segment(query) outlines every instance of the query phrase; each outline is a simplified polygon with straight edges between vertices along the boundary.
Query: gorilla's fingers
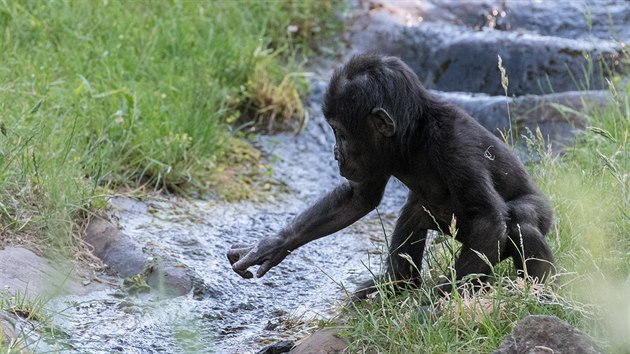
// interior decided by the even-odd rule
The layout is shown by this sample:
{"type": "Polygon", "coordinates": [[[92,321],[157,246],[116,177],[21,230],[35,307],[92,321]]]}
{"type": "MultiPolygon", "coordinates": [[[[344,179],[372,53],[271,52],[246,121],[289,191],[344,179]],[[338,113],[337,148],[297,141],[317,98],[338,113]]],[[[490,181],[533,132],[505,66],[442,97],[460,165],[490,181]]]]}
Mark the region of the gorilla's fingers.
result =
{"type": "Polygon", "coordinates": [[[253,278],[253,273],[247,270],[236,270],[234,271],[242,277],[242,278],[249,279],[253,278]]]}
{"type": "Polygon", "coordinates": [[[243,278],[248,279],[253,278],[253,273],[252,273],[246,269],[253,265],[254,265],[258,262],[255,256],[251,251],[253,247],[237,248],[234,247],[227,252],[227,257],[232,265],[232,269],[243,278]]]}
{"type": "Polygon", "coordinates": [[[232,268],[236,271],[238,272],[239,270],[243,271],[257,263],[255,258],[254,257],[251,253],[247,253],[244,257],[241,258],[236,262],[232,264],[232,268]]]}
{"type": "Polygon", "coordinates": [[[231,249],[247,248],[252,246],[249,245],[247,244],[233,244],[231,247],[231,249]]]}
{"type": "Polygon", "coordinates": [[[262,264],[259,268],[256,275],[257,278],[263,277],[274,265],[272,261],[270,260],[268,260],[263,263],[262,264]]]}
{"type": "Polygon", "coordinates": [[[241,260],[237,262],[232,264],[232,269],[243,278],[248,279],[253,278],[253,274],[248,270],[247,269],[251,265],[247,265],[247,263],[245,263],[241,260]]]}
{"type": "Polygon", "coordinates": [[[242,255],[249,253],[250,247],[241,248],[237,248],[233,247],[227,253],[227,257],[230,262],[230,264],[234,265],[234,263],[238,262],[242,255]]]}

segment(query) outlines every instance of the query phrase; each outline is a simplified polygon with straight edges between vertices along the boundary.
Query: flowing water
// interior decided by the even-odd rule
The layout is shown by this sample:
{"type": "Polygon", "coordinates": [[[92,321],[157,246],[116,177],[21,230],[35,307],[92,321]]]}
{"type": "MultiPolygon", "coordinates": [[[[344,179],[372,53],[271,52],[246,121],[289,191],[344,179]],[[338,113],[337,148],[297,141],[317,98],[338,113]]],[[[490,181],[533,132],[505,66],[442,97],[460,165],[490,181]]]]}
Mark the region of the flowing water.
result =
{"type": "Polygon", "coordinates": [[[273,177],[286,184],[289,192],[269,196],[269,201],[228,203],[224,201],[171,199],[140,201],[124,198],[113,198],[114,214],[125,234],[144,246],[149,254],[162,254],[193,270],[206,285],[206,292],[197,300],[192,295],[169,299],[160,299],[157,293],[121,296],[115,288],[82,296],[61,297],[53,305],[62,312],[56,317],[54,327],[70,336],[53,342],[51,348],[72,352],[110,353],[195,352],[239,353],[256,352],[266,344],[279,340],[301,338],[318,319],[331,317],[347,297],[344,287],[351,291],[361,281],[369,278],[371,272],[378,273],[382,259],[381,250],[385,248],[383,227],[390,231],[398,209],[404,202],[404,188],[394,180],[388,188],[387,197],[379,208],[380,216],[374,212],[346,230],[311,243],[296,251],[261,279],[243,279],[233,272],[225,255],[232,243],[250,244],[261,238],[275,233],[298,212],[341,181],[332,153],[333,137],[319,111],[319,99],[324,83],[314,84],[312,118],[302,135],[284,134],[259,137],[257,144],[265,155],[274,158],[273,177]]]}

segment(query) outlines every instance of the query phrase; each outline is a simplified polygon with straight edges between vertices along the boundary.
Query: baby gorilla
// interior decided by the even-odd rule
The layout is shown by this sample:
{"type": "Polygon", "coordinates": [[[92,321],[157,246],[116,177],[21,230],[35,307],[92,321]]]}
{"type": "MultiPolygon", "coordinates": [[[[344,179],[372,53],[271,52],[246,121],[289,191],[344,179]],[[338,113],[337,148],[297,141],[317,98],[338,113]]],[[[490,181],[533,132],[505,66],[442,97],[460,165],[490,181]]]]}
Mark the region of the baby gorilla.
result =
{"type": "MultiPolygon", "coordinates": [[[[260,240],[255,246],[232,246],[227,255],[235,272],[246,278],[254,277],[248,267],[260,265],[255,275],[260,277],[283,260],[291,251],[309,242],[336,232],[350,225],[378,206],[389,178],[394,176],[409,188],[409,194],[391,237],[386,276],[389,280],[419,284],[422,261],[428,229],[448,230],[453,216],[457,225],[456,239],[463,244],[455,263],[455,273],[457,281],[471,274],[490,274],[491,266],[510,256],[520,276],[528,275],[541,281],[554,273],[553,256],[545,240],[552,220],[552,211],[547,200],[536,187],[521,163],[507,146],[463,111],[434,97],[422,85],[415,73],[398,58],[368,54],[355,56],[334,72],[324,99],[323,112],[334,133],[336,142],[334,153],[341,174],[346,180],[296,217],[277,234],[260,240]]],[[[354,295],[360,298],[375,290],[372,282],[354,295]]],[[[450,284],[442,288],[448,292],[450,284]]]]}

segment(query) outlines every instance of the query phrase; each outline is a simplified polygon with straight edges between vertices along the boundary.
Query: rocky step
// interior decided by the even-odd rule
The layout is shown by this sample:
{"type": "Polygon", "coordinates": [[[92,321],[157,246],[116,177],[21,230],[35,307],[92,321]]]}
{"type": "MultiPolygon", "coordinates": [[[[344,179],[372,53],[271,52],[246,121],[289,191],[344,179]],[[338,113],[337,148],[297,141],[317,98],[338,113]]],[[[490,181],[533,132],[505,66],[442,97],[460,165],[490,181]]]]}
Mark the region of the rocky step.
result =
{"type": "Polygon", "coordinates": [[[605,109],[607,104],[611,104],[611,94],[607,91],[575,91],[544,95],[527,95],[514,98],[502,96],[494,96],[456,92],[446,92],[432,91],[440,98],[461,108],[473,117],[487,129],[500,137],[511,129],[515,142],[523,143],[522,136],[530,137],[530,132],[535,134],[538,128],[544,140],[544,144],[551,143],[553,151],[560,152],[562,147],[571,145],[576,131],[586,127],[588,115],[592,114],[605,109]]]}
{"type": "MultiPolygon", "coordinates": [[[[498,56],[502,57],[502,64],[506,71],[508,80],[507,95],[546,94],[566,91],[607,89],[606,77],[610,70],[624,72],[627,68],[623,60],[624,44],[620,41],[593,38],[586,40],[581,37],[564,38],[561,31],[554,35],[551,31],[504,31],[482,27],[478,31],[463,24],[456,25],[434,15],[435,11],[425,14],[422,22],[402,22],[400,14],[390,11],[370,11],[368,15],[357,20],[352,26],[350,38],[353,53],[373,51],[401,57],[417,74],[427,88],[443,91],[481,92],[491,95],[504,95],[504,90],[498,64],[498,56]]],[[[588,26],[584,23],[584,33],[588,33],[588,26]]]]}

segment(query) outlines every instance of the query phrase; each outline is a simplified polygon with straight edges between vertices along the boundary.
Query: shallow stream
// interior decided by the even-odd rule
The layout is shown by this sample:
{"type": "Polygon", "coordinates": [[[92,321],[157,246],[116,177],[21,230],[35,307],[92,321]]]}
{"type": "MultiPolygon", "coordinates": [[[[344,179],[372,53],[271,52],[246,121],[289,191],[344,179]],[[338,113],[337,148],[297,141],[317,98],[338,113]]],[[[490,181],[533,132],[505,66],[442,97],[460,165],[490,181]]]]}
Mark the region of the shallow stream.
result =
{"type": "Polygon", "coordinates": [[[369,278],[370,272],[379,273],[384,245],[383,229],[390,231],[398,209],[404,202],[404,188],[394,180],[388,188],[387,197],[379,208],[380,216],[374,212],[348,229],[307,245],[296,251],[263,278],[250,280],[243,279],[233,272],[225,255],[230,246],[237,243],[250,244],[277,231],[299,211],[340,181],[332,152],[333,136],[319,112],[319,99],[324,83],[316,83],[311,119],[302,135],[284,134],[260,137],[256,144],[265,155],[274,159],[273,176],[288,187],[288,192],[269,196],[269,201],[228,203],[224,201],[171,199],[140,201],[124,198],[113,198],[114,214],[124,233],[145,247],[149,254],[164,254],[196,272],[208,289],[201,299],[194,299],[192,295],[169,299],[159,299],[156,293],[119,297],[115,289],[82,296],[68,296],[56,300],[54,306],[63,312],[55,319],[55,327],[71,335],[53,344],[53,348],[79,352],[123,352],[127,353],[180,352],[254,353],[264,346],[277,340],[301,338],[321,318],[329,318],[346,298],[345,288],[351,291],[361,281],[369,278]]]}

